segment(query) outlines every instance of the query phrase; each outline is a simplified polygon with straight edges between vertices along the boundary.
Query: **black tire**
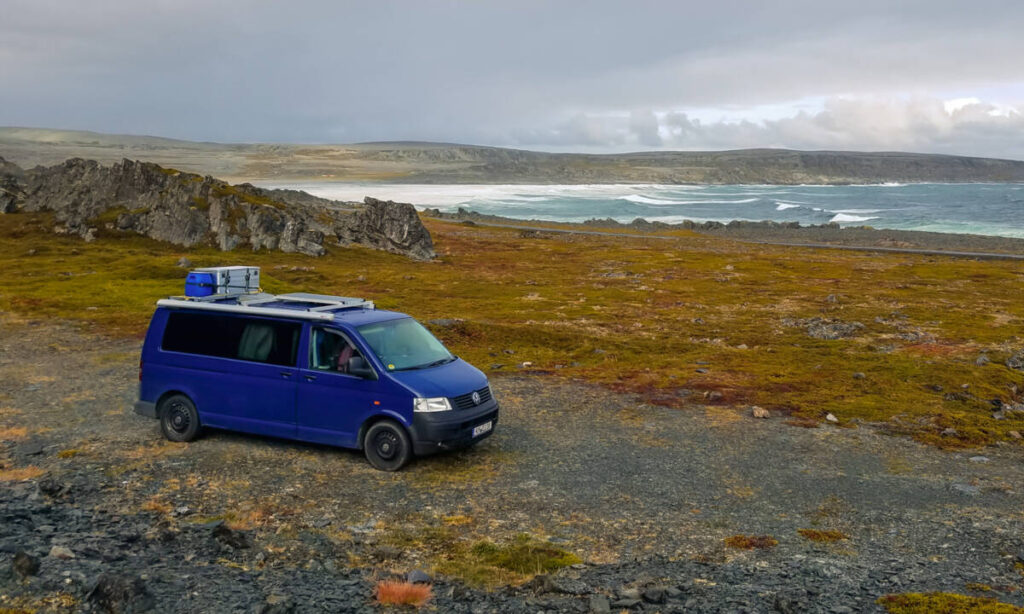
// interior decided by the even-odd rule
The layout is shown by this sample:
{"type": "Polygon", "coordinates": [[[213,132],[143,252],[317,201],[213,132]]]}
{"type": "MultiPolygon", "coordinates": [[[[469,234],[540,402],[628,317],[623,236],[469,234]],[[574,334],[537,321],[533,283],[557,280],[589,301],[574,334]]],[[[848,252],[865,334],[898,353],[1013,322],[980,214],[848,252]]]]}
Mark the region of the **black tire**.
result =
{"type": "Polygon", "coordinates": [[[391,420],[385,420],[373,424],[367,431],[363,440],[363,447],[366,458],[374,468],[385,471],[397,471],[410,461],[413,454],[412,444],[408,435],[402,426],[391,420]]]}
{"type": "Polygon", "coordinates": [[[176,394],[164,399],[158,408],[161,430],[166,439],[177,442],[188,442],[193,440],[198,436],[201,426],[199,416],[193,403],[187,396],[176,394]]]}

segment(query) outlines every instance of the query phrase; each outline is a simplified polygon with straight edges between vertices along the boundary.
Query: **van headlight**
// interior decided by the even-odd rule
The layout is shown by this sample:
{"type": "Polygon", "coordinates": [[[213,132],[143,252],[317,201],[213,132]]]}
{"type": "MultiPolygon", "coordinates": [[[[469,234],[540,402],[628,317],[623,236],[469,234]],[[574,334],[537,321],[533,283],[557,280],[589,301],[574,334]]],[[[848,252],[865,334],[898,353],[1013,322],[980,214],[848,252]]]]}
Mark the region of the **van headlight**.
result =
{"type": "Polygon", "coordinates": [[[433,412],[448,411],[452,409],[449,400],[443,397],[436,398],[414,398],[414,412],[433,412]]]}

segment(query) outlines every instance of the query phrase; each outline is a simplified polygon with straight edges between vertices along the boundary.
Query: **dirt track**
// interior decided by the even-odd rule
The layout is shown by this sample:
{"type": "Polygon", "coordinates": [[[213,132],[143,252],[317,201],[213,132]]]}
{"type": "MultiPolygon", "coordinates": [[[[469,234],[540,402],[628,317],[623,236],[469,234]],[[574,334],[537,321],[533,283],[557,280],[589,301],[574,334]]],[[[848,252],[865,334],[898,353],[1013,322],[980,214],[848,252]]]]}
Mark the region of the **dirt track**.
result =
{"type": "MultiPolygon", "coordinates": [[[[275,563],[249,584],[219,597],[201,594],[182,603],[170,599],[190,583],[166,578],[150,581],[160,610],[180,611],[263,602],[265,589],[286,590],[281,574],[303,571],[290,598],[316,610],[316,596],[341,577],[365,594],[369,575],[429,566],[432,552],[426,547],[387,548],[393,537],[446,526],[450,540],[505,539],[529,532],[577,554],[589,565],[563,574],[581,594],[532,597],[525,589],[500,594],[458,593],[438,601],[438,608],[522,611],[587,609],[589,595],[606,595],[615,603],[623,586],[655,584],[679,587],[667,605],[637,604],[637,608],[771,611],[782,599],[816,611],[842,606],[872,610],[875,598],[890,592],[941,590],[965,592],[967,583],[986,584],[1003,602],[1024,603],[1014,557],[1024,557],[1024,455],[1010,447],[951,454],[865,429],[795,428],[779,417],[756,421],[740,408],[693,406],[678,410],[639,404],[635,398],[542,375],[508,375],[492,382],[504,410],[497,434],[473,450],[419,460],[398,475],[376,472],[355,452],[213,431],[193,444],[173,445],[160,440],[156,424],[129,411],[135,394],[138,342],[96,338],[65,325],[5,319],[0,332],[0,460],[7,471],[37,467],[44,473],[6,489],[0,514],[31,505],[40,479],[67,485],[71,492],[54,497],[52,508],[75,517],[100,510],[116,519],[102,524],[118,540],[118,520],[167,527],[185,537],[191,529],[225,517],[249,531],[255,547],[231,560],[251,567],[259,553],[275,563]],[[772,535],[780,544],[768,550],[741,551],[722,545],[733,534],[772,535]],[[838,530],[850,538],[830,545],[810,543],[796,532],[803,528],[838,530]],[[344,570],[350,564],[362,570],[355,576],[344,570]]],[[[45,582],[23,584],[2,577],[16,548],[34,548],[38,557],[70,539],[61,526],[24,533],[27,525],[7,522],[0,527],[0,595],[20,596],[45,594],[45,582]]],[[[166,567],[180,553],[182,566],[223,559],[224,552],[199,549],[191,537],[167,543],[166,567]]],[[[68,568],[82,575],[79,598],[93,581],[88,553],[65,563],[46,557],[43,576],[68,568]]]]}

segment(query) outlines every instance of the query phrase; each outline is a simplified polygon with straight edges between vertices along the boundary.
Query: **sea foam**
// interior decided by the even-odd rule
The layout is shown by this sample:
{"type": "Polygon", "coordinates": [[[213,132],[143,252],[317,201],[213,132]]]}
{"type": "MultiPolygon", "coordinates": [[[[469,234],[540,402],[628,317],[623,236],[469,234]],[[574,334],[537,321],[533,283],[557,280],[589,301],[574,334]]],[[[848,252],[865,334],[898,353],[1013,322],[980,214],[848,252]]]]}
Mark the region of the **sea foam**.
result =
{"type": "Polygon", "coordinates": [[[877,219],[879,218],[876,216],[859,216],[841,213],[838,213],[831,218],[830,222],[862,222],[877,219]]]}

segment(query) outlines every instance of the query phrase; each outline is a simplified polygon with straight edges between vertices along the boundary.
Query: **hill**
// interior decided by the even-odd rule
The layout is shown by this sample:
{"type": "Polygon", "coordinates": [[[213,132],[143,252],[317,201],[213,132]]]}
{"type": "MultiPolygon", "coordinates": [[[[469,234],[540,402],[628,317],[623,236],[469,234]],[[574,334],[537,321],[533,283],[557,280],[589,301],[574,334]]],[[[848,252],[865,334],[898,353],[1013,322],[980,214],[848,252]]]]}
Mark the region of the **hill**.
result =
{"type": "Polygon", "coordinates": [[[126,158],[149,161],[183,170],[235,179],[262,180],[375,181],[418,183],[578,183],[838,184],[900,182],[1024,182],[1024,161],[943,155],[894,152],[800,151],[780,149],[758,149],[705,152],[645,152],[614,154],[549,153],[493,147],[441,143],[391,142],[338,145],[228,144],[183,141],[165,138],[26,128],[0,128],[0,155],[23,166],[52,165],[76,156],[111,163],[126,158]]]}

